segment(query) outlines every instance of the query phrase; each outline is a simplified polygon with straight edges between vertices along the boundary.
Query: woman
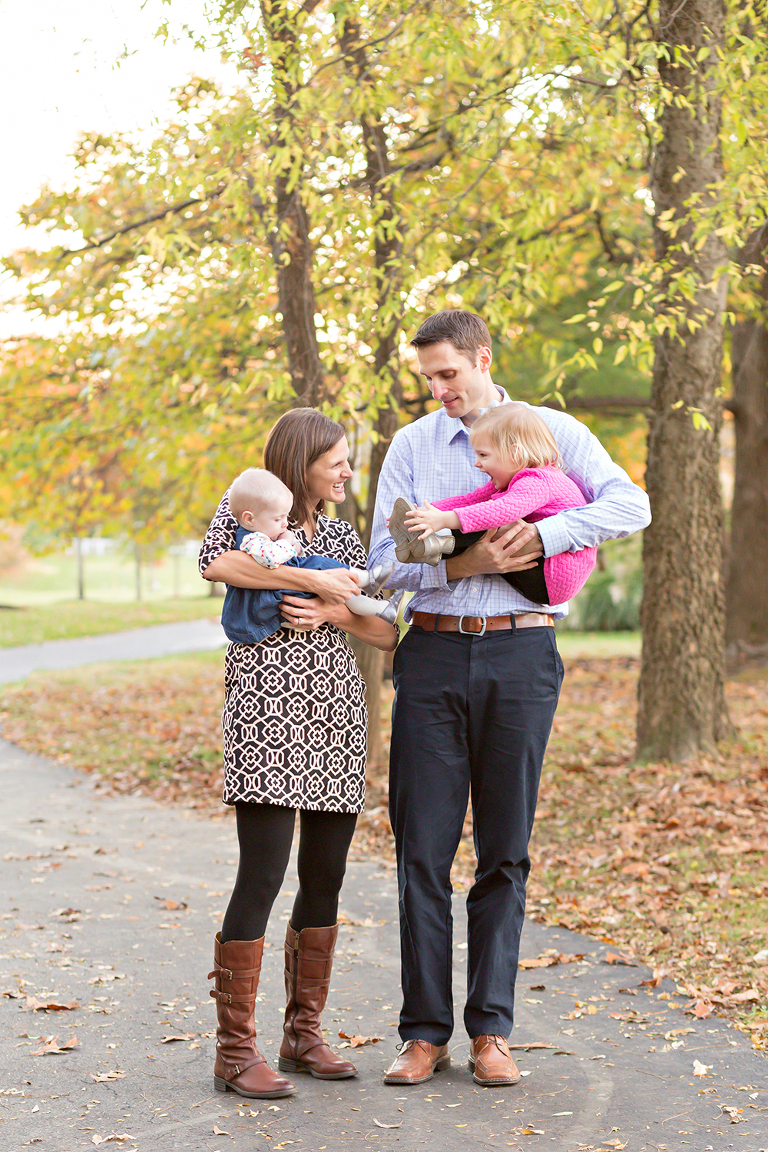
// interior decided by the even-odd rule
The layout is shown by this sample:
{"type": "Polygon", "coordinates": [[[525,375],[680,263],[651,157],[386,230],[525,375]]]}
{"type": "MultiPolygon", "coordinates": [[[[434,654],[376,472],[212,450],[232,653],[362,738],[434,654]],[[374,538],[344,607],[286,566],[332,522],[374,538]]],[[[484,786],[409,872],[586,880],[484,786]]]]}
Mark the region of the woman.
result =
{"type": "MultiPolygon", "coordinates": [[[[218,1026],[214,1086],[219,1091],[232,1090],[245,1097],[268,1098],[293,1094],[295,1085],[268,1066],[255,1046],[254,1012],[267,919],[283,880],[290,853],[296,810],[300,810],[299,887],[287,931],[285,947],[286,1015],[278,1063],[282,1071],[306,1071],[323,1080],[355,1076],[356,1068],[329,1048],[322,1035],[319,1016],[327,999],[336,935],[338,898],[357,815],[364,805],[367,721],[363,681],[344,633],[350,633],[382,649],[393,650],[398,638],[393,626],[378,617],[354,616],[343,603],[358,587],[348,569],[291,569],[290,586],[318,598],[283,597],[281,610],[288,625],[256,645],[229,644],[225,660],[225,700],[223,716],[225,770],[224,803],[235,805],[240,855],[236,883],[214,946],[218,1026]]],[[[286,412],[273,427],[265,444],[264,465],[293,492],[292,527],[308,554],[327,555],[353,567],[365,567],[366,556],[358,536],[350,524],[324,516],[325,501],[340,502],[351,473],[343,427],[311,408],[286,412]]],[[[245,553],[234,551],[237,526],[225,494],[203,542],[199,567],[204,578],[241,587],[278,589],[286,585],[285,569],[264,569],[245,553]]]]}

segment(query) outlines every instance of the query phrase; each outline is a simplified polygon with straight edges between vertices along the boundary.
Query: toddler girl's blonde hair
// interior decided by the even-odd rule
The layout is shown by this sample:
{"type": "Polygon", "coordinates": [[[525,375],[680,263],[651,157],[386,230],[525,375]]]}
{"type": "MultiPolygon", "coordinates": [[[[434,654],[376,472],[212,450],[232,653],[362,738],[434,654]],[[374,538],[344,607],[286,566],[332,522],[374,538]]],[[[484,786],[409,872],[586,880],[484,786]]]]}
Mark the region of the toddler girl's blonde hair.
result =
{"type": "Polygon", "coordinates": [[[534,410],[519,402],[509,402],[490,409],[473,423],[470,430],[470,440],[473,444],[481,436],[487,437],[502,459],[513,464],[518,470],[527,467],[562,466],[556,442],[544,419],[534,410]]]}

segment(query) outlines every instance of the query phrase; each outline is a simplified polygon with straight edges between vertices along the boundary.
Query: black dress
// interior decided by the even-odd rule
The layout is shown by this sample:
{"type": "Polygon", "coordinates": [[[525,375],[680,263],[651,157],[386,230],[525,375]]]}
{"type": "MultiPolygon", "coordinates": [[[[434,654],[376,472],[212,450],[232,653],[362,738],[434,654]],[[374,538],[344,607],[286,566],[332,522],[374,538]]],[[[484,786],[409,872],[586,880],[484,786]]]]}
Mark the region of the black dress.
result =
{"type": "MultiPolygon", "coordinates": [[[[222,716],[225,774],[223,798],[225,805],[243,801],[317,811],[360,813],[364,808],[367,723],[364,682],[344,632],[327,623],[314,630],[295,630],[285,627],[256,645],[228,644],[225,657],[225,701],[222,716]]],[[[351,524],[320,515],[311,543],[301,528],[292,527],[308,555],[327,555],[352,567],[365,568],[366,557],[362,543],[351,524]]],[[[201,573],[220,554],[234,549],[237,525],[225,493],[202,544],[199,560],[201,573]]]]}

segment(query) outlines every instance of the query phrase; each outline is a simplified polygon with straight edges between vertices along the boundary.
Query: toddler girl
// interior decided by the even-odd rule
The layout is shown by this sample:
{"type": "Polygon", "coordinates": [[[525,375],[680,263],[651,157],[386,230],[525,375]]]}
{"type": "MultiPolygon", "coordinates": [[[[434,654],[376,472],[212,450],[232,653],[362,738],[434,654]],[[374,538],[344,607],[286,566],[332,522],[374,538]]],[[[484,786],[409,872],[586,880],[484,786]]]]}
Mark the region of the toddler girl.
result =
{"type": "MultiPolygon", "coordinates": [[[[349,567],[326,556],[303,556],[300,541],[288,530],[289,514],[293,504],[293,494],[272,472],[252,467],[237,477],[229,489],[230,510],[239,524],[236,539],[237,547],[246,552],[259,564],[270,569],[286,566],[286,589],[277,590],[228,586],[222,613],[222,625],[229,640],[245,644],[256,644],[285,624],[278,607],[284,593],[310,599],[309,593],[290,589],[290,567],[299,567],[317,570],[349,567]]],[[[369,571],[355,570],[356,582],[370,594],[352,596],[345,602],[350,611],[358,615],[377,615],[394,624],[403,592],[388,600],[373,599],[392,571],[392,565],[380,565],[369,571]]]]}
{"type": "MultiPolygon", "coordinates": [[[[477,457],[475,466],[489,477],[487,484],[471,493],[415,507],[401,498],[396,503],[388,527],[397,544],[396,554],[399,562],[424,562],[437,564],[441,556],[462,551],[480,538],[482,533],[520,519],[533,523],[566,509],[584,506],[584,496],[574,482],[561,470],[556,442],[541,415],[522,403],[505,403],[489,410],[475,421],[470,430],[470,440],[477,457]],[[443,529],[452,529],[452,535],[439,537],[433,533],[443,529]],[[471,539],[462,534],[476,533],[471,539]]],[[[589,547],[576,552],[567,552],[541,560],[537,568],[504,575],[504,579],[534,603],[553,606],[565,603],[582,588],[595,565],[597,548],[589,547]]]]}

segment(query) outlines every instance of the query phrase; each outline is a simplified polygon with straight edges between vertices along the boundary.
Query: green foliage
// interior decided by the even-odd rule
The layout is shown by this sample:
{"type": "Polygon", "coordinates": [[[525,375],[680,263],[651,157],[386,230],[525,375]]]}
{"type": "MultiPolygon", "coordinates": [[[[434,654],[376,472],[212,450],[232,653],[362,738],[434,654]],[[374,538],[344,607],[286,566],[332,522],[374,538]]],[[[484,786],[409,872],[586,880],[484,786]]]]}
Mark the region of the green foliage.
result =
{"type": "Polygon", "coordinates": [[[217,496],[242,465],[258,458],[265,429],[280,411],[296,403],[318,403],[350,427],[364,484],[370,451],[385,446],[413,380],[402,347],[424,313],[446,305],[480,309],[516,364],[512,377],[531,381],[529,394],[636,390],[647,380],[654,334],[697,324],[697,276],[689,258],[717,232],[720,243],[738,245],[762,217],[765,83],[762,49],[749,33],[750,4],[729,9],[727,51],[720,57],[684,56],[680,68],[697,68],[731,98],[721,137],[730,177],[717,201],[689,200],[686,219],[661,219],[675,243],[663,261],[652,249],[648,165],[658,138],[658,113],[674,95],[660,80],[657,62],[665,57],[651,9],[637,0],[621,4],[487,4],[266,0],[261,6],[226,0],[215,5],[209,38],[240,59],[242,87],[230,94],[197,77],[176,92],[177,112],[149,144],[85,134],[76,151],[77,185],[65,191],[45,188],[21,219],[51,232],[51,248],[19,253],[5,261],[31,314],[57,322],[61,335],[12,342],[4,348],[0,381],[0,492],[11,515],[54,517],[64,534],[114,528],[139,541],[157,543],[200,530],[217,496]]]}
{"type": "Polygon", "coordinates": [[[599,549],[598,564],[584,589],[571,602],[571,612],[564,625],[568,631],[589,632],[613,632],[634,631],[639,628],[639,615],[642,591],[641,537],[637,535],[624,540],[607,542],[599,549]]]}

